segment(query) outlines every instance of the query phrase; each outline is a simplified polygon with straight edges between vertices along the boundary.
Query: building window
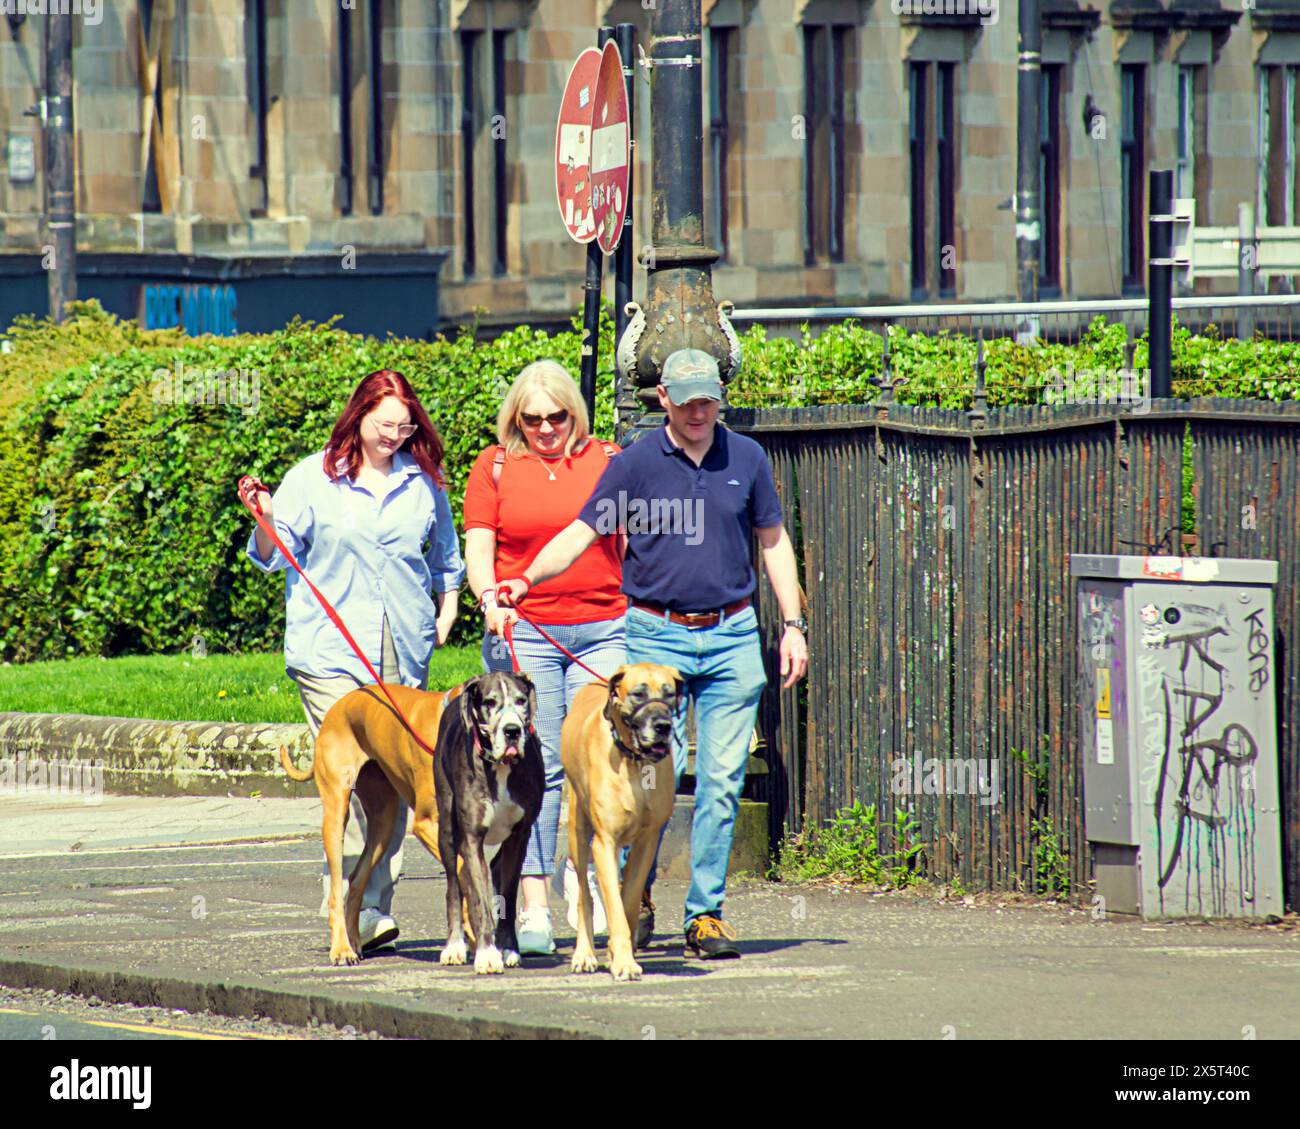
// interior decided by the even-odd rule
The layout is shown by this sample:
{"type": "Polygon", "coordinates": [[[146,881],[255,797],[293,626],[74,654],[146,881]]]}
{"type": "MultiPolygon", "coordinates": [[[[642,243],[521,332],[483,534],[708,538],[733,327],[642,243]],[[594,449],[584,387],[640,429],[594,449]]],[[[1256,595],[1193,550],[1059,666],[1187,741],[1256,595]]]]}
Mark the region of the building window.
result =
{"type": "Polygon", "coordinates": [[[804,124],[805,136],[805,262],[809,265],[824,261],[841,262],[844,258],[844,97],[845,60],[850,47],[851,28],[846,25],[807,25],[803,26],[805,74],[804,124]]]}
{"type": "Polygon", "coordinates": [[[509,189],[507,138],[508,105],[513,94],[510,76],[513,29],[494,29],[489,31],[469,30],[460,33],[462,73],[461,100],[462,273],[469,278],[480,271],[478,248],[491,247],[491,273],[498,276],[509,273],[508,237],[509,189]]]}
{"type": "Polygon", "coordinates": [[[1039,211],[1041,227],[1039,290],[1041,295],[1056,297],[1060,295],[1061,285],[1060,263],[1061,169],[1061,81],[1063,68],[1059,65],[1043,65],[1041,73],[1041,115],[1040,128],[1039,211]]]}
{"type": "Polygon", "coordinates": [[[1269,66],[1260,68],[1259,107],[1259,128],[1260,148],[1257,211],[1261,225],[1290,226],[1296,223],[1297,207],[1296,147],[1300,106],[1296,87],[1300,81],[1300,66],[1269,66]]]}
{"type": "Polygon", "coordinates": [[[382,32],[382,0],[370,0],[368,13],[369,99],[369,111],[367,125],[367,183],[369,208],[372,215],[382,215],[384,207],[384,138],[382,32]]]}
{"type": "Polygon", "coordinates": [[[511,32],[507,30],[493,30],[492,35],[493,54],[492,69],[493,93],[491,135],[493,174],[493,269],[497,276],[505,275],[508,270],[507,240],[508,206],[507,132],[505,128],[507,105],[507,55],[511,32]]]}
{"type": "Polygon", "coordinates": [[[912,64],[909,68],[909,132],[911,203],[911,272],[913,297],[927,296],[926,247],[926,221],[925,192],[920,186],[926,185],[926,78],[928,67],[924,64],[912,64]]]}
{"type": "Polygon", "coordinates": [[[956,66],[952,63],[909,63],[909,119],[911,218],[911,270],[913,298],[926,298],[935,287],[940,297],[954,297],[956,290],[956,165],[958,140],[956,116],[956,66]]]}
{"type": "MultiPolygon", "coordinates": [[[[161,92],[164,76],[159,73],[156,77],[153,98],[154,105],[153,117],[145,127],[151,132],[147,150],[142,207],[144,213],[160,213],[162,209],[161,197],[158,179],[158,165],[157,156],[161,140],[153,123],[161,120],[162,114],[161,92]]],[[[154,5],[152,0],[139,0],[138,17],[143,31],[144,51],[148,53],[154,5]]],[[[147,59],[140,59],[140,66],[143,74],[149,65],[147,59]]]]}
{"type": "Polygon", "coordinates": [[[936,262],[940,297],[955,297],[956,282],[955,227],[955,172],[957,139],[955,125],[955,65],[951,63],[939,63],[936,68],[937,98],[937,115],[936,122],[938,169],[935,206],[939,229],[936,262]]]}
{"type": "Polygon", "coordinates": [[[352,73],[352,25],[350,19],[351,9],[340,6],[338,32],[338,58],[339,132],[340,142],[338,187],[339,197],[339,208],[341,216],[349,216],[353,214],[354,190],[351,103],[353,82],[352,73]]]}
{"type": "Polygon", "coordinates": [[[708,202],[709,238],[712,246],[718,249],[722,260],[727,260],[730,256],[728,201],[729,184],[727,170],[731,142],[729,104],[731,100],[734,67],[733,52],[736,29],[728,27],[709,28],[709,118],[711,191],[708,202]]]}
{"type": "Polygon", "coordinates": [[[245,0],[245,43],[246,81],[252,161],[249,171],[251,186],[250,216],[266,216],[268,203],[267,160],[267,119],[269,102],[267,91],[266,0],[245,0]]]}
{"type": "Polygon", "coordinates": [[[1146,84],[1146,67],[1142,65],[1126,65],[1121,68],[1121,144],[1122,178],[1121,189],[1123,284],[1126,291],[1142,291],[1144,287],[1145,259],[1145,140],[1147,113],[1146,84]]]}
{"type": "Polygon", "coordinates": [[[460,34],[462,70],[461,158],[462,170],[462,246],[463,250],[462,271],[465,276],[472,276],[476,270],[475,211],[475,108],[478,79],[478,49],[481,33],[476,31],[467,31],[460,34]]]}

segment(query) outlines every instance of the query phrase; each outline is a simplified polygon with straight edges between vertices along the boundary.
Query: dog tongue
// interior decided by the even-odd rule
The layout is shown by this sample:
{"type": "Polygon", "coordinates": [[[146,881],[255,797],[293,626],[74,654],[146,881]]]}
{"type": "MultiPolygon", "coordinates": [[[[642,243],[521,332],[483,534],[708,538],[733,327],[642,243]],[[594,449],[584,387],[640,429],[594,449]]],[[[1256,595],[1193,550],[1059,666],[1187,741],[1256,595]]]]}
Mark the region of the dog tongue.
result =
{"type": "Polygon", "coordinates": [[[518,746],[513,743],[507,746],[506,753],[507,756],[518,756],[518,746]]]}

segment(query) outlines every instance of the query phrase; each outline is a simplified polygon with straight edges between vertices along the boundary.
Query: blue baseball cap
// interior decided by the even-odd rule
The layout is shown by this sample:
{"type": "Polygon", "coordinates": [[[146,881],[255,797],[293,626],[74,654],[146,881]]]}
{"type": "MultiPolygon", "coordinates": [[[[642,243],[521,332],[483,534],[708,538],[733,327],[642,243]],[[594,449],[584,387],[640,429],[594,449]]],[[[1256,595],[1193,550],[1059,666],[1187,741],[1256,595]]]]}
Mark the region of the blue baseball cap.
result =
{"type": "Polygon", "coordinates": [[[689,348],[675,351],[668,356],[663,365],[660,380],[673,404],[679,406],[695,399],[705,398],[722,401],[722,386],[717,361],[709,354],[699,349],[689,348]]]}

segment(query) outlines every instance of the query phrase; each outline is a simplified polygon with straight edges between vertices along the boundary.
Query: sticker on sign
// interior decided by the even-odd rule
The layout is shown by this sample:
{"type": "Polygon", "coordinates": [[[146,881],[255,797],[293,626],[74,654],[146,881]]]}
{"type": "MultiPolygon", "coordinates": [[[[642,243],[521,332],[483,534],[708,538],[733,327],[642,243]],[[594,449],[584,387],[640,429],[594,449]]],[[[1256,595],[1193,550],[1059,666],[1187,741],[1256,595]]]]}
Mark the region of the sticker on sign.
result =
{"type": "Polygon", "coordinates": [[[556,186],[558,207],[569,236],[579,243],[588,243],[596,236],[597,220],[592,208],[592,141],[593,115],[598,97],[597,83],[603,54],[595,48],[586,48],[575,61],[565,85],[558,117],[556,139],[556,186]]]}
{"type": "Polygon", "coordinates": [[[629,112],[621,58],[616,43],[611,40],[604,45],[593,106],[593,127],[590,166],[593,185],[592,206],[598,244],[604,253],[612,254],[622,238],[627,207],[630,165],[629,112]]]}

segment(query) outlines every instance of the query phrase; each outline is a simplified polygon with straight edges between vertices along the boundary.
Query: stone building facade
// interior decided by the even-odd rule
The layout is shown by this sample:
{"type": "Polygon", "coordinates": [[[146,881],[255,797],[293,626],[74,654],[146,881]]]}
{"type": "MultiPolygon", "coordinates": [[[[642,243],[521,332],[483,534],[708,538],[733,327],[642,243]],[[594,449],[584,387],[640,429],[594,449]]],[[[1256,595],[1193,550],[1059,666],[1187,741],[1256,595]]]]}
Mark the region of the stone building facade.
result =
{"type": "MultiPolygon", "coordinates": [[[[407,253],[438,254],[442,321],[539,322],[564,320],[579,306],[585,254],[562,233],[552,170],[557,101],[571,62],[601,23],[632,22],[648,44],[650,0],[81,0],[74,24],[78,238],[82,253],[167,262],[275,259],[289,278],[300,263],[318,279],[407,253]]],[[[721,251],[714,292],[743,306],[1005,299],[1015,294],[1017,18],[1013,0],[703,0],[707,239],[721,251]]],[[[1091,297],[1143,291],[1146,166],[1177,167],[1181,193],[1196,198],[1198,224],[1235,225],[1240,202],[1255,203],[1262,223],[1293,224],[1300,201],[1300,0],[1044,0],[1044,296],[1091,297]]],[[[0,266],[40,255],[43,163],[35,105],[42,85],[42,8],[62,0],[0,0],[0,119],[8,158],[0,180],[0,266]]],[[[637,80],[634,241],[649,243],[649,90],[637,80]]]]}

